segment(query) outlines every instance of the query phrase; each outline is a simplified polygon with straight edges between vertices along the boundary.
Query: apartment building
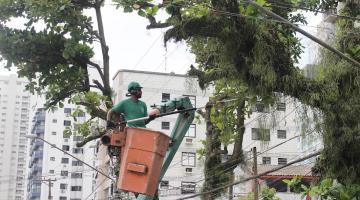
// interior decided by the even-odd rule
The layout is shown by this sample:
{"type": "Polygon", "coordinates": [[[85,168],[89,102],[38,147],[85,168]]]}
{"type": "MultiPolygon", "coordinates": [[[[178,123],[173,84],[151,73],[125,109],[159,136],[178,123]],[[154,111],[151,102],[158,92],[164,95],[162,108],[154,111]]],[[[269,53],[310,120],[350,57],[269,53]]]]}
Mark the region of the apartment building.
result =
{"type": "MultiPolygon", "coordinates": [[[[260,154],[257,160],[259,167],[264,166],[269,168],[285,164],[301,157],[304,155],[303,140],[301,136],[308,130],[304,129],[302,118],[302,105],[297,101],[289,97],[279,97],[277,104],[272,107],[266,107],[260,103],[252,107],[252,115],[245,122],[246,126],[243,143],[243,149],[246,156],[247,166],[242,168],[238,167],[235,171],[235,181],[252,175],[252,161],[251,149],[257,146],[257,150],[260,154]],[[271,149],[271,148],[281,143],[278,147],[271,149]]],[[[161,103],[180,96],[188,96],[195,107],[203,107],[207,102],[212,93],[211,89],[203,91],[198,87],[197,79],[183,75],[175,74],[127,70],[119,70],[113,79],[113,88],[116,93],[115,99],[116,103],[126,97],[128,83],[132,81],[138,81],[143,87],[143,93],[142,100],[147,103],[148,109],[150,109],[150,105],[161,103]]],[[[203,147],[201,141],[205,139],[205,125],[202,120],[198,121],[196,119],[191,126],[184,139],[166,174],[159,185],[159,198],[168,200],[180,198],[187,195],[200,192],[204,180],[203,167],[204,160],[199,157],[197,150],[203,147]]],[[[172,115],[156,119],[147,125],[148,128],[170,134],[175,124],[177,115],[172,115]]],[[[97,181],[96,192],[95,199],[111,199],[114,195],[111,181],[99,175],[97,181]]],[[[97,159],[98,157],[98,167],[103,171],[109,171],[110,162],[107,153],[107,148],[98,143],[97,159]]],[[[243,196],[252,191],[252,182],[248,182],[234,187],[233,197],[243,196]]],[[[284,199],[291,199],[295,197],[289,191],[279,193],[284,199]]],[[[307,166],[312,163],[301,163],[307,166]]],[[[230,153],[233,147],[228,147],[230,153]]],[[[225,195],[224,199],[229,197],[225,195]]],[[[308,149],[310,153],[310,145],[308,149]]]]}
{"type": "Polygon", "coordinates": [[[28,177],[28,183],[27,187],[28,193],[27,200],[34,200],[52,199],[57,200],[76,200],[93,199],[93,192],[95,183],[94,180],[96,172],[82,163],[79,159],[91,165],[95,166],[95,159],[94,155],[95,149],[95,145],[91,142],[80,148],[76,147],[76,143],[82,140],[83,136],[75,135],[68,136],[63,133],[66,127],[75,127],[76,123],[80,123],[88,119],[88,116],[83,112],[78,113],[75,117],[71,115],[72,111],[78,107],[67,104],[53,112],[47,111],[42,107],[42,103],[38,102],[32,122],[31,134],[35,135],[42,138],[46,141],[54,145],[50,145],[38,139],[31,139],[29,153],[30,157],[28,177]],[[63,152],[66,152],[74,156],[78,159],[75,159],[63,152]],[[54,148],[55,146],[63,150],[54,148]]]}
{"type": "MultiPolygon", "coordinates": [[[[243,150],[246,156],[247,166],[242,168],[238,167],[235,171],[236,176],[235,181],[248,177],[253,175],[253,155],[252,148],[256,146],[257,154],[257,167],[259,172],[263,172],[288,163],[303,157],[322,148],[322,143],[319,135],[314,127],[313,114],[311,109],[293,98],[284,96],[280,96],[276,104],[271,107],[266,107],[260,103],[251,107],[252,114],[245,122],[245,130],[243,142],[243,150]]],[[[301,199],[301,195],[293,193],[282,180],[291,178],[297,175],[308,177],[307,182],[312,181],[314,178],[311,172],[311,167],[315,164],[315,159],[311,159],[288,167],[278,173],[272,174],[258,179],[259,185],[274,188],[278,191],[277,196],[284,200],[301,199]]],[[[244,196],[253,190],[253,180],[234,187],[234,196],[244,196]]]]}
{"type": "Polygon", "coordinates": [[[25,177],[27,153],[27,140],[24,136],[27,134],[29,127],[29,117],[30,97],[29,93],[25,91],[26,79],[21,79],[14,75],[9,76],[0,76],[0,161],[0,200],[7,200],[11,199],[20,200],[25,199],[26,191],[25,187],[26,181],[25,177]]]}

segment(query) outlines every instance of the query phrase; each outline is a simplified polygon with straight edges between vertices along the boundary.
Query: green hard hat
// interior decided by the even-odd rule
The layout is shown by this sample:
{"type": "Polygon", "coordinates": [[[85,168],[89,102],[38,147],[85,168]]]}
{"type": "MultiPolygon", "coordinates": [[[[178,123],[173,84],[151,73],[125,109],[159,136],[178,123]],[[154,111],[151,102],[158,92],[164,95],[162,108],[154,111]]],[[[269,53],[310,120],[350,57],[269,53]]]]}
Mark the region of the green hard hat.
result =
{"type": "Polygon", "coordinates": [[[130,82],[128,85],[128,91],[133,90],[137,88],[142,88],[138,82],[130,82]]]}

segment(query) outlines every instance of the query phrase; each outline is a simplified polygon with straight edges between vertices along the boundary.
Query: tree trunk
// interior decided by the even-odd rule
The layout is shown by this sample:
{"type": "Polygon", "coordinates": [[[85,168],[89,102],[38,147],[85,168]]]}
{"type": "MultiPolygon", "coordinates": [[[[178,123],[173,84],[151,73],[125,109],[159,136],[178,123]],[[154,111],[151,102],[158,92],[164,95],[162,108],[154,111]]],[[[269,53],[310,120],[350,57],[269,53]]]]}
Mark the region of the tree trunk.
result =
{"type": "MultiPolygon", "coordinates": [[[[243,109],[245,105],[245,101],[242,101],[238,106],[236,110],[237,116],[235,137],[234,148],[232,155],[228,160],[222,163],[221,158],[223,152],[225,152],[221,150],[221,142],[219,137],[221,132],[211,121],[211,109],[214,102],[209,102],[206,107],[206,111],[204,116],[206,123],[206,156],[204,172],[205,174],[205,180],[203,188],[204,191],[208,191],[219,187],[220,185],[229,183],[233,174],[233,170],[241,163],[243,162],[242,146],[243,136],[245,131],[244,122],[245,119],[243,109]]],[[[215,193],[210,193],[203,196],[203,199],[210,200],[214,199],[221,194],[217,192],[215,193]]]]}
{"type": "MultiPolygon", "coordinates": [[[[213,103],[209,102],[206,107],[205,119],[206,123],[206,151],[204,172],[205,174],[205,180],[203,189],[204,191],[208,191],[213,189],[217,187],[220,182],[219,177],[219,176],[215,174],[218,172],[216,168],[221,164],[221,154],[219,153],[221,150],[221,144],[218,137],[220,132],[212,123],[210,118],[211,114],[212,104],[213,103]]],[[[202,198],[206,200],[210,200],[215,199],[216,195],[216,193],[211,193],[204,195],[202,198]]]]}

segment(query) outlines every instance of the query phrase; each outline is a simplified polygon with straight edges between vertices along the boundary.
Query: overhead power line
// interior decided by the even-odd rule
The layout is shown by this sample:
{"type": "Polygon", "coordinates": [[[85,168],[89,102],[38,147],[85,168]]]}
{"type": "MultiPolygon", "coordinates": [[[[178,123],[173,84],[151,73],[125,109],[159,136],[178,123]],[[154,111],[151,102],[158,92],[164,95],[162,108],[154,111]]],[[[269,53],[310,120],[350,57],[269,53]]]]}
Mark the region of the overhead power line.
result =
{"type": "Polygon", "coordinates": [[[242,180],[240,180],[231,184],[228,184],[224,186],[220,187],[207,191],[199,193],[181,198],[175,200],[179,200],[190,199],[199,196],[215,192],[229,187],[235,185],[249,181],[255,179],[259,178],[268,174],[279,170],[287,167],[296,163],[298,163],[311,158],[317,156],[321,154],[321,151],[318,151],[302,158],[298,159],[281,166],[275,168],[259,174],[255,176],[249,177],[242,180]]]}
{"type": "Polygon", "coordinates": [[[43,138],[32,135],[27,135],[27,138],[33,139],[37,139],[41,140],[46,143],[53,147],[54,148],[79,161],[85,165],[89,167],[100,174],[113,181],[115,180],[109,176],[101,171],[97,169],[89,164],[78,158],[71,154],[66,151],[65,151],[53,144],[52,144],[44,139],[43,138]]]}
{"type": "Polygon", "coordinates": [[[138,61],[133,68],[134,71],[135,69],[142,61],[145,57],[150,51],[161,37],[162,35],[162,33],[159,34],[159,35],[149,47],[146,51],[138,61]]]}
{"type": "Polygon", "coordinates": [[[97,191],[100,187],[100,186],[106,182],[106,179],[104,179],[92,192],[84,199],[87,200],[90,196],[91,198],[91,195],[97,191]]]}
{"type": "Polygon", "coordinates": [[[360,67],[360,63],[353,59],[354,58],[349,57],[340,51],[331,46],[325,42],[321,40],[309,33],[290,22],[284,18],[265,8],[261,6],[252,0],[248,0],[248,3],[252,5],[259,10],[271,17],[284,22],[284,23],[288,25],[295,30],[300,33],[327,49],[336,54],[342,58],[355,65],[358,67],[360,67]]]}
{"type": "MultiPolygon", "coordinates": [[[[343,15],[340,15],[326,11],[315,10],[313,9],[299,6],[295,6],[291,4],[289,4],[282,2],[276,2],[276,4],[272,4],[268,6],[263,6],[266,7],[275,7],[282,8],[295,9],[307,11],[315,13],[320,13],[335,16],[340,18],[344,18],[353,20],[360,21],[360,18],[343,15]]],[[[246,3],[245,1],[244,3],[246,3]]]]}
{"type": "MultiPolygon", "coordinates": [[[[257,153],[257,156],[265,153],[271,150],[288,142],[296,138],[301,136],[301,134],[299,135],[297,135],[285,141],[275,145],[263,151],[257,153]]],[[[236,166],[238,164],[235,164],[231,166],[230,167],[225,169],[219,173],[217,174],[216,175],[218,175],[229,173],[229,170],[236,166]]],[[[314,132],[317,129],[314,129],[312,130],[305,135],[306,136],[314,132]]],[[[251,157],[247,159],[244,161],[246,162],[253,159],[253,157],[251,157]]],[[[205,178],[201,179],[200,179],[197,183],[201,181],[205,180],[205,178]]],[[[214,176],[216,176],[214,175],[211,176],[206,178],[208,179],[214,176]]],[[[215,166],[214,170],[215,169],[220,166],[215,166]]],[[[240,158],[238,159],[243,159],[241,158],[240,158]]]]}

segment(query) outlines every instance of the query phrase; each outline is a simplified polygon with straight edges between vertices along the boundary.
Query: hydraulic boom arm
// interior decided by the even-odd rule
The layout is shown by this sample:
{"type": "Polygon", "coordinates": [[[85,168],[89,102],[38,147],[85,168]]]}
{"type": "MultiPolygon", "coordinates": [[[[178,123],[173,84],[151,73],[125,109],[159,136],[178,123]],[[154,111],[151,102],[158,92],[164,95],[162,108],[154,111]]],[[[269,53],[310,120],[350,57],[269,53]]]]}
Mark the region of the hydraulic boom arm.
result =
{"type": "MultiPolygon", "coordinates": [[[[193,120],[195,115],[195,109],[192,110],[193,107],[189,98],[187,97],[178,98],[169,101],[162,105],[155,107],[160,109],[160,115],[166,113],[176,110],[187,110],[184,112],[182,112],[178,115],[176,123],[172,131],[170,136],[172,140],[172,142],[167,151],[161,170],[159,181],[161,181],[165,174],[177,151],[193,120]]],[[[140,195],[136,198],[139,200],[152,200],[153,197],[142,195],[140,195]]]]}

